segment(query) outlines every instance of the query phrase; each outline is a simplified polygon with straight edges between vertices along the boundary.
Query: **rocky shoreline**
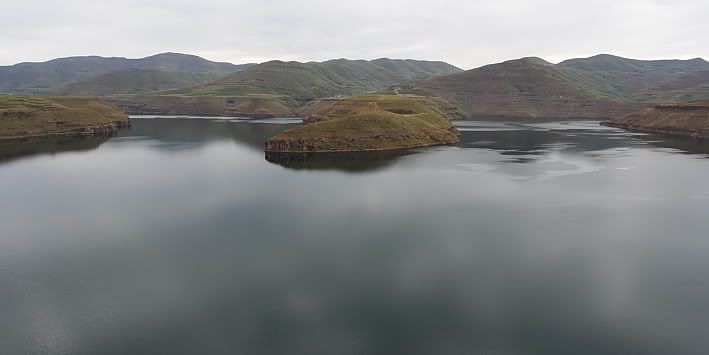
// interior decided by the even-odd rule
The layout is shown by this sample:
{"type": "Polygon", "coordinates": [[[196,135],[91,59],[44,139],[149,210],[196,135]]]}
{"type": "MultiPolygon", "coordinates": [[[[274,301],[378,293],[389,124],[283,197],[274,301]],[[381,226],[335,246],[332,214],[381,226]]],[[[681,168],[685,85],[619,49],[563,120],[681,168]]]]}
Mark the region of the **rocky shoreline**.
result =
{"type": "Polygon", "coordinates": [[[611,127],[646,133],[688,137],[696,139],[709,139],[709,105],[703,103],[670,105],[660,105],[638,112],[615,118],[602,122],[601,125],[611,127]]]}

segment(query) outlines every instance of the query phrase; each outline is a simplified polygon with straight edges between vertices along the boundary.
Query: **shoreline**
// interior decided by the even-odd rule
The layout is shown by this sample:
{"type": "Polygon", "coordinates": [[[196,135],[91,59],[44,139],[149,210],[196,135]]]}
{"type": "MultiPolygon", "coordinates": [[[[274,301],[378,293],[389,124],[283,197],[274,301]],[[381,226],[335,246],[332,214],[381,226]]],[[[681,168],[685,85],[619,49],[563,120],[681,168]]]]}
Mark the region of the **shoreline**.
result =
{"type": "Polygon", "coordinates": [[[678,137],[690,138],[696,140],[702,140],[709,139],[709,133],[705,134],[700,132],[677,129],[656,128],[652,127],[645,127],[613,122],[611,121],[604,121],[599,124],[608,127],[618,128],[639,133],[645,133],[663,135],[678,137]]]}

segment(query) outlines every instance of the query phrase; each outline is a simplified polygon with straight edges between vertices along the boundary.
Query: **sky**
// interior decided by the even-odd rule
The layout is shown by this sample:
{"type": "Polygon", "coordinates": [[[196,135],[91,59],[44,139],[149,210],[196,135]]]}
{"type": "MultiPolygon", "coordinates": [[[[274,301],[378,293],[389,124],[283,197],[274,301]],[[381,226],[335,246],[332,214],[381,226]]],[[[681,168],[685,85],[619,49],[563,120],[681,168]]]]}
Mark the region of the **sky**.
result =
{"type": "Polygon", "coordinates": [[[442,60],[466,69],[516,58],[535,56],[554,62],[605,53],[640,59],[674,59],[709,58],[709,0],[603,0],[591,1],[557,0],[436,1],[370,0],[345,1],[309,0],[288,1],[284,0],[120,0],[32,0],[34,1],[0,1],[0,65],[82,55],[94,55],[139,58],[167,51],[195,54],[212,60],[236,63],[261,62],[274,59],[306,61],[321,61],[335,58],[374,59],[382,57],[442,60]]]}

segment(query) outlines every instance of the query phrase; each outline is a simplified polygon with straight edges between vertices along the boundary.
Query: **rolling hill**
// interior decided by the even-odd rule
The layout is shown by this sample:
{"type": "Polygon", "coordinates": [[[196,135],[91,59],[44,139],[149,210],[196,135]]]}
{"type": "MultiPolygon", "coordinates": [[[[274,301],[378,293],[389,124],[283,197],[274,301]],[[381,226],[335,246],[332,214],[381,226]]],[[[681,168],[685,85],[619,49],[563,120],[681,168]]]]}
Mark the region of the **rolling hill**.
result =
{"type": "Polygon", "coordinates": [[[196,86],[215,80],[223,75],[215,72],[191,72],[169,71],[154,69],[128,69],[115,71],[65,85],[58,89],[57,93],[61,95],[84,96],[104,96],[118,94],[132,94],[196,86]]]}
{"type": "Polygon", "coordinates": [[[645,61],[629,59],[608,55],[600,55],[595,57],[568,60],[558,64],[552,64],[538,58],[524,58],[486,66],[464,72],[401,85],[396,92],[439,96],[457,106],[470,117],[520,117],[589,118],[606,118],[626,114],[655,103],[674,103],[709,98],[709,63],[702,59],[645,61]]]}
{"type": "Polygon", "coordinates": [[[13,93],[50,93],[61,86],[119,70],[134,69],[151,69],[169,71],[218,74],[224,76],[250,66],[249,64],[243,65],[237,65],[226,63],[213,62],[197,56],[175,53],[164,53],[140,59],[131,59],[115,57],[110,58],[95,56],[61,58],[39,63],[22,63],[11,66],[0,66],[0,92],[13,93]]]}
{"type": "Polygon", "coordinates": [[[486,66],[461,73],[443,76],[417,82],[395,89],[399,93],[413,93],[441,97],[459,108],[469,117],[503,117],[526,118],[532,117],[575,118],[590,118],[607,117],[632,111],[639,107],[635,104],[610,98],[587,83],[578,81],[576,77],[539,58],[525,58],[486,66]]]}
{"type": "Polygon", "coordinates": [[[339,59],[323,62],[310,62],[306,63],[294,62],[272,61],[257,65],[202,86],[173,92],[177,94],[223,96],[264,95],[277,95],[298,104],[319,98],[341,95],[353,95],[382,90],[393,84],[411,80],[423,79],[438,75],[460,72],[461,70],[447,63],[407,60],[380,59],[372,61],[339,59]]]}
{"type": "Polygon", "coordinates": [[[188,88],[164,91],[148,95],[118,95],[107,98],[112,102],[132,114],[188,114],[238,116],[250,116],[254,114],[258,117],[292,116],[297,115],[297,110],[308,102],[321,98],[354,95],[383,90],[396,83],[427,78],[438,75],[460,72],[461,70],[447,63],[409,60],[380,59],[371,61],[338,59],[320,63],[315,61],[306,63],[274,61],[256,65],[204,85],[188,88]]]}
{"type": "MultiPolygon", "coordinates": [[[[664,81],[672,80],[678,76],[683,76],[700,70],[709,70],[709,62],[699,58],[688,60],[641,60],[629,59],[611,55],[603,54],[588,58],[572,59],[559,63],[556,67],[569,72],[579,80],[595,87],[601,92],[614,97],[630,99],[638,99],[638,92],[664,81]]],[[[646,98],[652,101],[652,96],[646,98]]]]}

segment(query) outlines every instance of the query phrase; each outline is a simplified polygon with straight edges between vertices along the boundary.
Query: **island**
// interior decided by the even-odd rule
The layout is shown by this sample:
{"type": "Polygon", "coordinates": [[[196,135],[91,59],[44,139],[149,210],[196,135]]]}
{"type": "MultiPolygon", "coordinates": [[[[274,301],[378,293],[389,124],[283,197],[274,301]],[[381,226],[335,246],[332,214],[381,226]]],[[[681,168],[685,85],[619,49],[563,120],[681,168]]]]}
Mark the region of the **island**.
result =
{"type": "Polygon", "coordinates": [[[129,116],[116,107],[98,98],[84,97],[50,97],[1,95],[0,100],[0,139],[7,139],[52,136],[87,135],[102,134],[113,134],[119,129],[130,125],[129,116]]]}
{"type": "Polygon", "coordinates": [[[459,141],[459,132],[449,120],[463,117],[462,113],[442,99],[412,95],[365,95],[335,99],[323,100],[313,104],[308,109],[312,111],[302,125],[288,130],[269,139],[265,144],[265,151],[270,152],[302,153],[319,152],[344,152],[389,150],[428,146],[454,144],[459,141]]]}
{"type": "Polygon", "coordinates": [[[660,105],[637,112],[618,117],[600,123],[606,126],[621,128],[634,131],[652,133],[685,136],[701,139],[709,138],[709,101],[699,101],[686,104],[660,105]]]}

